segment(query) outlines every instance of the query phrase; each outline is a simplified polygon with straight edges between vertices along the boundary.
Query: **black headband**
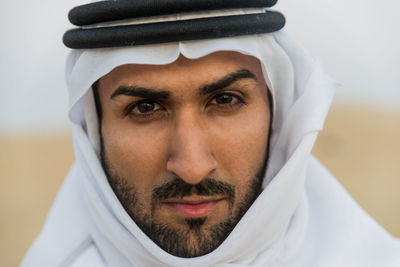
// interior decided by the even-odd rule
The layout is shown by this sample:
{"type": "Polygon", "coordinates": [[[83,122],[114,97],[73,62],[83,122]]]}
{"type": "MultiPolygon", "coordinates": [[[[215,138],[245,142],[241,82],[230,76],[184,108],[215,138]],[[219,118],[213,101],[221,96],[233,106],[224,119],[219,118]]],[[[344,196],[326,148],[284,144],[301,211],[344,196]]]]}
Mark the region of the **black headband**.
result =
{"type": "Polygon", "coordinates": [[[88,25],[96,23],[135,18],[173,14],[187,12],[209,10],[231,9],[244,8],[270,7],[276,4],[277,0],[191,0],[120,0],[118,1],[102,1],[75,7],[69,12],[68,16],[71,23],[78,26],[88,25]]]}
{"type": "MultiPolygon", "coordinates": [[[[64,35],[63,42],[68,48],[81,49],[113,47],[163,43],[179,41],[229,37],[243,35],[275,32],[281,29],[285,23],[283,15],[277,12],[265,11],[265,13],[216,17],[185,20],[110,27],[78,28],[67,31],[64,35]]],[[[100,23],[131,18],[173,14],[183,12],[206,10],[213,10],[256,7],[269,7],[275,4],[277,0],[232,0],[228,1],[214,0],[115,0],[111,1],[102,1],[73,8],[68,15],[71,23],[82,26],[95,23],[100,23]]]]}

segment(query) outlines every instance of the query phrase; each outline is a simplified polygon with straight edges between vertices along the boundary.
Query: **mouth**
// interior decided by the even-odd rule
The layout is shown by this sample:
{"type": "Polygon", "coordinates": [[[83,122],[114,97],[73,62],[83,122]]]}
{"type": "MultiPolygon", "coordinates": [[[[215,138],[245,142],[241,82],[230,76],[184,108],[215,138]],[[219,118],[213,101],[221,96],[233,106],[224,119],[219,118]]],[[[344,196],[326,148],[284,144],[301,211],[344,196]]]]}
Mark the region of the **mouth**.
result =
{"type": "Polygon", "coordinates": [[[202,199],[198,198],[187,198],[189,199],[169,200],[163,201],[161,204],[165,207],[176,213],[176,214],[186,218],[198,218],[205,217],[211,213],[215,209],[217,205],[225,199],[225,198],[202,199]]]}

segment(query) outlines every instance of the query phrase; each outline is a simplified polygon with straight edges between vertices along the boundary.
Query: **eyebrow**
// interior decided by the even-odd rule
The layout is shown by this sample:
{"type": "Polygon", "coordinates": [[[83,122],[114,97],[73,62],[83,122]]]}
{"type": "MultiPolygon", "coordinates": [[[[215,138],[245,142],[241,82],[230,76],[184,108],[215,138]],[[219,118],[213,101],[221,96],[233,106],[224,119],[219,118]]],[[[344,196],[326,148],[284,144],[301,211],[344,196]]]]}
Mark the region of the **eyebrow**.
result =
{"type": "MultiPolygon", "coordinates": [[[[227,75],[216,81],[205,85],[199,88],[199,95],[204,95],[212,93],[216,91],[221,90],[240,80],[245,79],[250,79],[257,80],[256,75],[247,69],[240,69],[236,71],[227,75]]],[[[171,95],[171,91],[164,91],[156,90],[148,88],[136,86],[131,86],[121,85],[116,89],[110,97],[111,100],[120,95],[144,98],[155,99],[168,99],[171,95]]]]}
{"type": "Polygon", "coordinates": [[[148,88],[135,86],[125,86],[123,85],[118,87],[110,97],[110,99],[112,99],[120,95],[124,95],[128,96],[145,98],[156,99],[166,99],[170,97],[171,93],[168,91],[164,91],[156,90],[148,88]]]}
{"type": "Polygon", "coordinates": [[[256,75],[247,69],[240,69],[216,81],[206,85],[202,86],[199,90],[200,95],[206,95],[225,88],[238,81],[244,79],[252,79],[256,81],[257,80],[256,75]]]}

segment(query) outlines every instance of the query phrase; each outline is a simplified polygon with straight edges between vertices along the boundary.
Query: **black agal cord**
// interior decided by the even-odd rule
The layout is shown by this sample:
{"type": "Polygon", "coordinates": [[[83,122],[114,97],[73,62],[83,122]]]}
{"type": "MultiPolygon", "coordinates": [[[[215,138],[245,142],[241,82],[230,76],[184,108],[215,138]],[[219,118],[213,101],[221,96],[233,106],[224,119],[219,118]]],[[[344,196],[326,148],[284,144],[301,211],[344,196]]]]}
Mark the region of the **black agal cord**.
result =
{"type": "MultiPolygon", "coordinates": [[[[275,32],[281,29],[285,23],[284,16],[278,12],[266,11],[264,13],[215,17],[132,25],[88,28],[78,28],[67,31],[64,35],[63,40],[65,45],[70,48],[79,49],[100,48],[141,45],[181,41],[228,37],[244,35],[275,32]]],[[[277,0],[233,0],[229,1],[219,0],[138,0],[134,1],[124,0],[103,1],[77,7],[71,10],[69,16],[72,23],[83,26],[89,24],[106,22],[131,18],[159,15],[164,15],[190,11],[227,9],[228,8],[242,8],[270,6],[275,4],[277,0]]]]}
{"type": "Polygon", "coordinates": [[[75,25],[80,26],[103,22],[134,18],[155,16],[197,11],[212,10],[229,9],[263,7],[270,7],[276,4],[277,0],[121,0],[117,1],[102,1],[75,7],[70,11],[68,16],[71,23],[75,25]]]}

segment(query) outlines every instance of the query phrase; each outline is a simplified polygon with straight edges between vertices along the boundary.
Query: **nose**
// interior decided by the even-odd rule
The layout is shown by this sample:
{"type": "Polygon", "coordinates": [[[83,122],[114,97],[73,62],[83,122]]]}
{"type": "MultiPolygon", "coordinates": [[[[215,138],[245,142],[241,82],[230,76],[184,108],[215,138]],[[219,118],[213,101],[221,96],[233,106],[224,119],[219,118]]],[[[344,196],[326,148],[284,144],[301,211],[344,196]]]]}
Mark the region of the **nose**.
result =
{"type": "Polygon", "coordinates": [[[203,120],[191,112],[183,112],[175,120],[169,143],[170,152],[167,163],[167,170],[178,176],[186,182],[190,184],[197,184],[210,175],[217,168],[217,162],[212,152],[208,133],[206,125],[203,120]]]}

